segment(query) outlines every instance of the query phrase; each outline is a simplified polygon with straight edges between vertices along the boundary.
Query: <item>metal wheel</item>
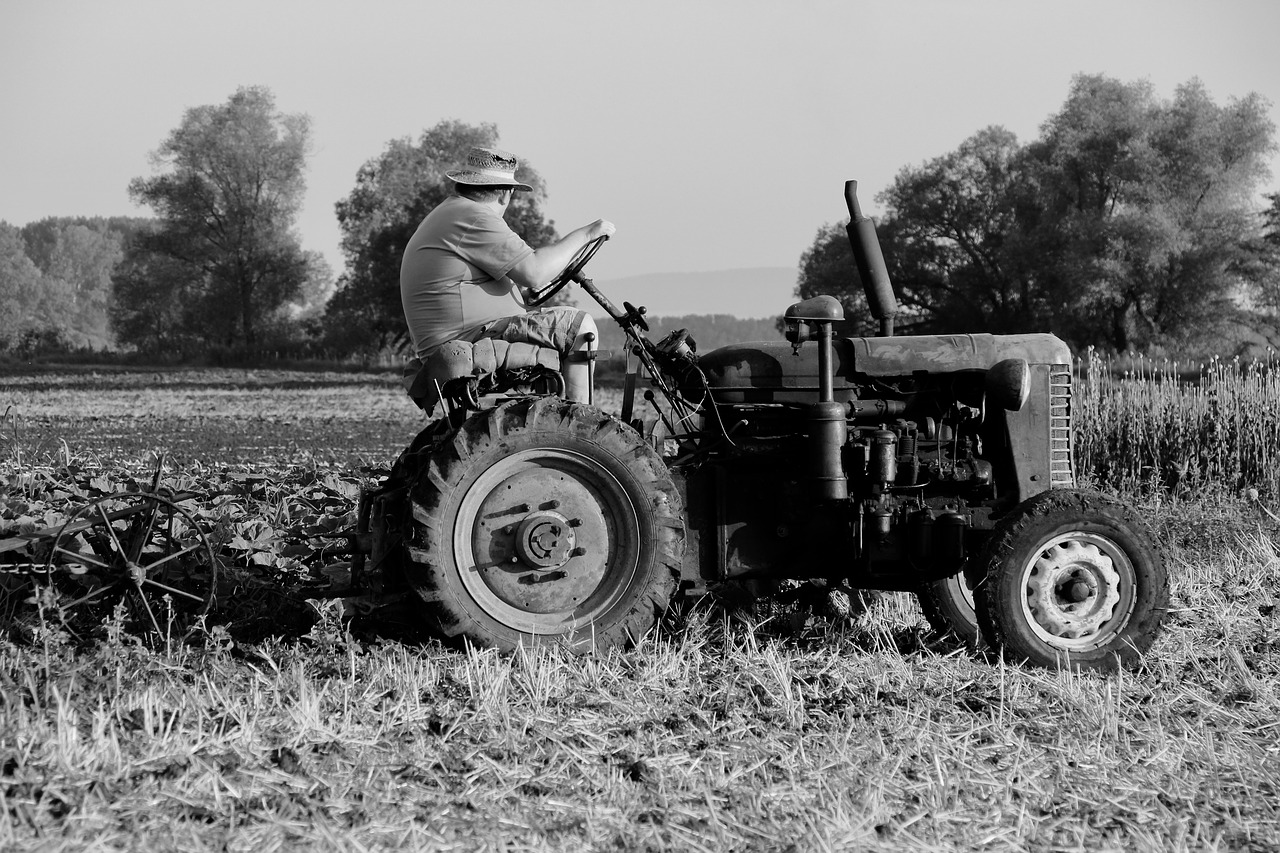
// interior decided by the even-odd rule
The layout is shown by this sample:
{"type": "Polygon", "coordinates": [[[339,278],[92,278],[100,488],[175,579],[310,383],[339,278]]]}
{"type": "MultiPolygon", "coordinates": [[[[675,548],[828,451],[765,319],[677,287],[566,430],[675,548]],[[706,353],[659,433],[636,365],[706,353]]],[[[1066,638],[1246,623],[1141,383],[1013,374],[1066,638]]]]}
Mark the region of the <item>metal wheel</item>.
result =
{"type": "Polygon", "coordinates": [[[123,604],[126,630],[151,639],[184,639],[196,629],[214,600],[219,566],[207,538],[189,512],[163,496],[147,493],[122,493],[94,500],[75,512],[61,528],[53,542],[44,567],[47,609],[72,634],[84,640],[96,635],[119,606],[123,604]]]}
{"type": "Polygon", "coordinates": [[[1044,641],[1074,651],[1093,649],[1105,644],[1130,617],[1134,602],[1134,572],[1132,564],[1121,548],[1109,538],[1096,534],[1074,532],[1055,537],[1047,542],[1038,553],[1028,559],[1022,573],[1026,594],[1023,600],[1024,614],[1033,633],[1044,641]]]}
{"type": "Polygon", "coordinates": [[[615,477],[588,456],[558,448],[526,450],[503,458],[482,473],[463,495],[454,527],[454,555],[461,564],[476,568],[461,575],[463,585],[492,618],[513,629],[528,634],[554,634],[593,620],[614,605],[635,574],[639,550],[638,511],[615,477]]]}

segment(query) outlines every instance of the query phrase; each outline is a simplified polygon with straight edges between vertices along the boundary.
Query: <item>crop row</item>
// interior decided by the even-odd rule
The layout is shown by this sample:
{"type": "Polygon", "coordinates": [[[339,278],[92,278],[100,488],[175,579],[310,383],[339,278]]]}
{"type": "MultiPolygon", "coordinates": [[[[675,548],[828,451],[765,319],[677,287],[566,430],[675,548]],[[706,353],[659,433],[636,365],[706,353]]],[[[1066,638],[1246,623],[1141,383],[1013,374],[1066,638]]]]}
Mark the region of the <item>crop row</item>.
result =
{"type": "Polygon", "coordinates": [[[1214,359],[1189,370],[1175,362],[1138,361],[1122,371],[1108,358],[1092,353],[1080,362],[1074,408],[1078,473],[1099,486],[1131,496],[1227,497],[1251,488],[1268,497],[1280,496],[1280,358],[1252,361],[1214,359]]]}

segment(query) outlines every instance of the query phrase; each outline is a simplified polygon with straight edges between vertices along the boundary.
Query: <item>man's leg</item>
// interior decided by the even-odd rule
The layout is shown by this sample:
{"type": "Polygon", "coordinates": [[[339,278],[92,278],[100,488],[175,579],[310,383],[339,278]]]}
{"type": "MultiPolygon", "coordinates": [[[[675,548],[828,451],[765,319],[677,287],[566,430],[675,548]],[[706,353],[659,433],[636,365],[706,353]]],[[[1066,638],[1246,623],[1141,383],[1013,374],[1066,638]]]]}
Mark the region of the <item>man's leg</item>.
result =
{"type": "Polygon", "coordinates": [[[566,386],[566,397],[571,401],[583,403],[591,403],[593,364],[589,356],[583,357],[577,353],[588,353],[595,350],[598,345],[597,328],[593,318],[588,314],[584,314],[572,347],[570,356],[566,363],[562,364],[562,371],[566,386]]]}

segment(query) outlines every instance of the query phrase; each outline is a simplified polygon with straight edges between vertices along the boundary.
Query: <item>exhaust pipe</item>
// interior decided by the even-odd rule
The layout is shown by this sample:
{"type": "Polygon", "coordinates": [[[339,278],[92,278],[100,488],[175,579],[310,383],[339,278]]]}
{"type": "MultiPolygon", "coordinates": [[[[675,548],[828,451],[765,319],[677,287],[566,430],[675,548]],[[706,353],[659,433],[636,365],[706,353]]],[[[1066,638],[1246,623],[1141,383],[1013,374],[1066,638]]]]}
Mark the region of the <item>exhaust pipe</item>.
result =
{"type": "Polygon", "coordinates": [[[847,232],[872,316],[880,322],[880,336],[893,336],[894,318],[898,309],[896,298],[881,251],[873,220],[863,215],[857,197],[857,180],[848,180],[845,185],[845,198],[851,219],[847,232]]]}

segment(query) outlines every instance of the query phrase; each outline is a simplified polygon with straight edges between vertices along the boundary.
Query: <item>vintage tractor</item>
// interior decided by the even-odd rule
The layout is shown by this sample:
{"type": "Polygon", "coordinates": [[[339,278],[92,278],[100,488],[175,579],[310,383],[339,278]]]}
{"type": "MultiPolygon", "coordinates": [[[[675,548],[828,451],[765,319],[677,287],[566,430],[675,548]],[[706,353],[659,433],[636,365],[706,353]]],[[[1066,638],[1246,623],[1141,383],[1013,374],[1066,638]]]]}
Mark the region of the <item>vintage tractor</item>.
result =
{"type": "Polygon", "coordinates": [[[819,295],[785,310],[785,340],[737,344],[701,354],[683,330],[651,343],[643,308],[614,306],[581,271],[600,244],[589,245],[537,298],[541,300],[576,280],[626,332],[628,367],[621,417],[559,397],[554,365],[537,353],[505,376],[490,349],[436,370],[429,397],[445,408],[401,456],[386,482],[362,501],[362,540],[370,552],[369,572],[400,573],[420,598],[422,618],[441,635],[484,646],[554,643],[581,651],[621,645],[650,630],[678,591],[697,596],[720,586],[767,591],[788,578],[827,588],[913,591],[932,625],[974,647],[983,641],[1010,658],[1045,665],[1103,669],[1133,664],[1152,643],[1168,604],[1168,580],[1160,550],[1137,512],[1120,502],[1075,487],[1072,450],[1072,359],[1066,344],[1050,334],[893,336],[896,302],[871,219],[862,215],[852,180],[844,190],[851,217],[848,232],[879,335],[843,338],[832,331],[844,312],[836,299],[819,295]],[[637,417],[637,390],[642,391],[649,417],[637,417]]]}

